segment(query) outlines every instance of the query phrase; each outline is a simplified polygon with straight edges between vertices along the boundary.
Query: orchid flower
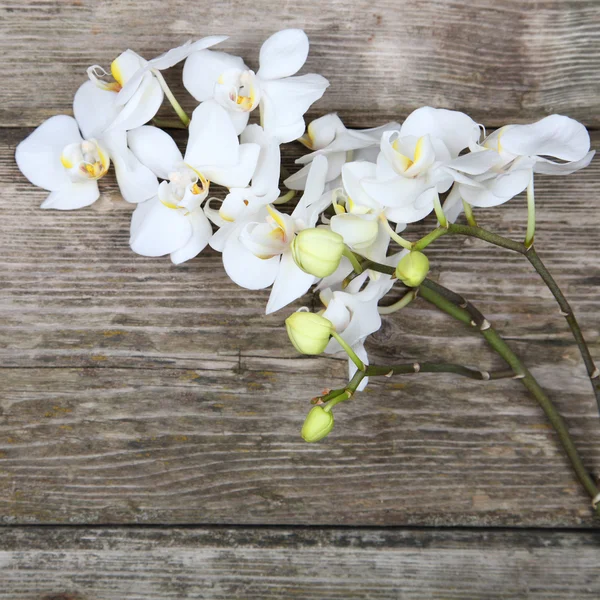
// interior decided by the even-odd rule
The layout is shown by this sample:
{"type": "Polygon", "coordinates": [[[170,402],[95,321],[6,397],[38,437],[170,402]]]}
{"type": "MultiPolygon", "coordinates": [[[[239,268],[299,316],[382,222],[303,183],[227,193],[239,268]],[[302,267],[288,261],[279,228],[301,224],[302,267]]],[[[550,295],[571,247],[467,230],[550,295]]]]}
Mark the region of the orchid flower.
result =
{"type": "Polygon", "coordinates": [[[194,51],[186,61],[183,73],[184,86],[200,103],[212,98],[228,111],[238,134],[242,132],[248,122],[249,113],[260,105],[261,123],[266,133],[278,139],[280,143],[289,142],[303,135],[305,127],[303,116],[310,106],[322,96],[329,83],[323,76],[312,74],[292,77],[303,67],[308,54],[309,42],[305,32],[297,28],[278,31],[263,43],[259,56],[259,71],[255,73],[247,67],[241,58],[224,53],[207,50],[194,51]]]}
{"type": "Polygon", "coordinates": [[[157,176],[146,166],[142,164],[130,150],[127,143],[127,135],[124,130],[107,128],[106,124],[114,114],[114,92],[99,89],[90,82],[86,82],[80,87],[75,95],[73,105],[74,114],[85,139],[96,139],[106,150],[115,167],[115,171],[120,190],[125,200],[132,203],[138,203],[147,200],[156,194],[158,186],[157,176]]]}
{"type": "Polygon", "coordinates": [[[315,277],[301,270],[294,261],[291,248],[291,244],[297,232],[315,226],[319,215],[330,203],[329,194],[323,194],[327,169],[327,158],[320,157],[313,162],[306,190],[290,217],[269,205],[260,209],[254,221],[246,223],[239,234],[228,236],[223,248],[223,263],[226,271],[230,278],[239,285],[248,289],[261,289],[273,285],[266,310],[267,314],[277,311],[305,293],[315,281],[315,277]]]}
{"type": "Polygon", "coordinates": [[[473,147],[474,152],[457,160],[466,159],[470,156],[478,157],[482,149],[491,151],[496,158],[485,172],[476,175],[456,178],[459,184],[459,193],[468,203],[478,207],[491,207],[504,203],[525,190],[535,173],[550,175],[564,175],[572,173],[587,166],[596,152],[590,150],[590,139],[587,130],[581,123],[562,115],[550,115],[533,124],[525,125],[507,125],[497,130],[485,139],[481,147],[473,147]],[[557,162],[549,158],[557,159],[565,162],[557,162]]]}
{"type": "Polygon", "coordinates": [[[182,61],[192,53],[217,44],[225,40],[228,36],[209,36],[194,42],[190,41],[151,60],[146,60],[133,51],[128,49],[119,55],[112,63],[110,69],[114,81],[106,81],[101,78],[109,74],[99,65],[93,65],[87,70],[90,81],[82,86],[77,93],[84,97],[85,102],[93,105],[100,104],[105,117],[102,124],[103,130],[121,130],[125,131],[136,128],[146,123],[155,116],[163,101],[165,92],[171,94],[160,72],[182,61]],[[108,92],[103,95],[98,92],[108,92]]]}
{"type": "Polygon", "coordinates": [[[304,189],[310,165],[315,156],[322,155],[327,156],[329,166],[326,181],[330,182],[335,180],[340,176],[343,165],[348,161],[357,160],[365,160],[375,162],[382,133],[385,131],[400,128],[398,123],[393,122],[375,128],[360,130],[347,129],[337,114],[332,113],[312,121],[308,126],[306,134],[297,140],[313,151],[296,160],[296,164],[301,164],[305,166],[283,182],[290,189],[304,189]]]}
{"type": "Polygon", "coordinates": [[[165,180],[160,185],[156,196],[137,207],[132,217],[130,244],[134,251],[145,256],[161,256],[170,253],[172,262],[179,264],[196,256],[207,244],[212,235],[212,229],[201,205],[207,197],[211,181],[229,187],[241,187],[247,184],[252,176],[257,162],[260,146],[254,143],[240,144],[228,116],[220,106],[212,102],[205,102],[194,111],[189,129],[189,139],[186,152],[184,157],[170,136],[161,130],[149,125],[128,132],[129,144],[137,157],[159,177],[165,180]]]}
{"type": "Polygon", "coordinates": [[[479,126],[469,117],[461,112],[423,107],[413,112],[405,121],[399,131],[388,131],[383,133],[374,177],[364,177],[359,184],[365,192],[384,206],[394,209],[394,220],[398,223],[410,223],[422,219],[432,211],[438,194],[447,191],[453,183],[453,176],[445,166],[459,157],[460,152],[479,139],[479,126]]]}
{"type": "Polygon", "coordinates": [[[260,145],[260,151],[255,171],[252,177],[251,185],[244,187],[231,188],[218,210],[209,206],[210,198],[205,207],[205,212],[210,220],[220,228],[212,237],[209,244],[216,250],[222,252],[227,238],[231,235],[238,235],[245,224],[253,220],[260,209],[273,202],[279,197],[279,184],[281,157],[279,143],[275,138],[266,135],[263,129],[258,125],[254,124],[247,127],[239,138],[242,143],[251,143],[260,145]]]}
{"type": "MultiPolygon", "coordinates": [[[[391,276],[382,274],[377,280],[371,280],[363,290],[358,291],[364,282],[366,273],[354,280],[348,287],[346,291],[333,291],[329,288],[321,291],[319,296],[326,308],[322,315],[334,325],[336,331],[353,350],[365,364],[369,364],[368,356],[363,343],[369,335],[379,330],[381,326],[381,317],[378,311],[378,301],[393,287],[394,281],[391,276]]],[[[333,337],[326,348],[324,353],[335,354],[344,350],[333,337]]],[[[358,368],[353,361],[348,359],[350,380],[358,368]]],[[[369,381],[366,377],[361,383],[358,390],[363,390],[369,381]]],[[[397,261],[397,257],[390,257],[397,261]]]]}
{"type": "Polygon", "coordinates": [[[51,192],[40,207],[47,209],[71,210],[84,207],[93,203],[99,196],[97,180],[104,176],[108,170],[110,163],[108,150],[96,139],[83,139],[76,120],[71,116],[59,115],[48,119],[17,146],[15,157],[18,167],[27,179],[35,185],[51,192]]]}
{"type": "MultiPolygon", "coordinates": [[[[156,193],[158,182],[156,176],[136,159],[128,148],[124,131],[105,132],[102,124],[111,110],[108,104],[86,102],[86,95],[77,93],[75,97],[73,107],[75,118],[64,116],[51,117],[39,127],[17,147],[16,160],[22,172],[31,182],[52,192],[44,202],[41,207],[68,210],[85,207],[93,203],[99,196],[97,181],[107,173],[111,160],[114,165],[118,183],[125,201],[136,203],[148,199],[156,193]]],[[[111,93],[98,90],[102,95],[111,93]]]]}

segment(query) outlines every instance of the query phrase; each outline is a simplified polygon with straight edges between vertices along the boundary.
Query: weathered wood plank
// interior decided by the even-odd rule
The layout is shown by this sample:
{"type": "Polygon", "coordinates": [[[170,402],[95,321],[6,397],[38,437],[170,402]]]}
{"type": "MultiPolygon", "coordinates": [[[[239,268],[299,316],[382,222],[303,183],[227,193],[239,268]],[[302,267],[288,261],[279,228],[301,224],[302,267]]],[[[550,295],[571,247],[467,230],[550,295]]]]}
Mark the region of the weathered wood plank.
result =
{"type": "MultiPolygon", "coordinates": [[[[516,382],[467,382],[427,375],[374,382],[362,397],[336,411],[337,427],[325,443],[307,446],[297,435],[310,398],[326,386],[342,386],[346,373],[345,359],[299,357],[287,340],[282,321],[293,308],[268,318],[263,315],[267,293],[239,289],[221,272],[219,255],[210,252],[178,268],[167,260],[138,257],[127,248],[130,207],[121,200],[112,181],[103,181],[104,198],[90,209],[67,213],[38,210],[44,195],[20,177],[13,160],[14,146],[26,131],[4,130],[6,144],[0,147],[0,346],[0,510],[7,523],[126,523],[443,524],[598,525],[542,414],[516,382]]],[[[563,411],[590,470],[600,472],[600,428],[593,398],[576,349],[553,302],[522,258],[468,240],[443,238],[429,252],[435,275],[481,305],[495,324],[527,358],[563,411]]],[[[600,280],[598,224],[594,203],[600,192],[600,167],[597,161],[585,171],[563,179],[541,178],[537,187],[539,202],[539,248],[577,310],[595,356],[600,357],[597,284],[600,280]]],[[[389,318],[368,345],[373,361],[446,360],[484,367],[498,366],[480,340],[420,302],[389,318]]],[[[481,214],[483,221],[517,237],[525,231],[524,202],[517,200],[481,214]]],[[[294,306],[315,302],[309,295],[294,306]]]]}
{"type": "Polygon", "coordinates": [[[597,566],[600,559],[600,538],[598,534],[533,531],[518,532],[430,530],[393,530],[229,529],[71,529],[54,528],[0,529],[0,600],[167,600],[173,598],[237,598],[264,600],[274,598],[350,600],[354,598],[414,600],[440,598],[449,600],[564,599],[581,600],[595,598],[600,590],[600,577],[597,566]]]}
{"type": "MultiPolygon", "coordinates": [[[[245,56],[254,68],[259,45],[268,35],[283,27],[304,27],[313,44],[307,67],[328,77],[332,86],[315,110],[317,114],[336,109],[346,116],[350,113],[364,126],[370,126],[375,116],[401,118],[418,106],[427,104],[465,110],[489,126],[525,120],[555,112],[567,113],[589,125],[600,125],[600,4],[595,0],[509,0],[499,3],[494,0],[415,2],[404,0],[301,2],[288,3],[272,0],[256,2],[233,1],[225,3],[179,0],[139,0],[127,2],[32,0],[7,0],[0,9],[0,48],[5,82],[0,109],[0,126],[30,126],[53,114],[70,111],[73,95],[90,64],[108,65],[119,52],[129,47],[149,58],[189,38],[214,33],[227,33],[233,37],[222,48],[245,56]]],[[[183,92],[177,71],[170,79],[178,96],[183,92]]],[[[183,104],[191,108],[189,96],[183,104]]]]}

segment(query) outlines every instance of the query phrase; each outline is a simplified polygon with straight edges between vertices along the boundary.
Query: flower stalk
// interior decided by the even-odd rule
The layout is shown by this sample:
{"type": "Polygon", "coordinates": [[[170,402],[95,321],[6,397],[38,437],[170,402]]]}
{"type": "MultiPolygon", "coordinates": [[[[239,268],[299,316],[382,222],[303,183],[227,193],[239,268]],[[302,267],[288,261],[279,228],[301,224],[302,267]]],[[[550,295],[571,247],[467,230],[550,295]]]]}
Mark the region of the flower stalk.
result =
{"type": "Polygon", "coordinates": [[[176,99],[165,80],[161,72],[157,69],[153,69],[152,71],[154,75],[157,79],[162,89],[174,110],[180,119],[183,125],[187,128],[190,123],[190,119],[179,103],[176,99]]]}
{"type": "Polygon", "coordinates": [[[545,393],[537,381],[518,357],[483,316],[478,311],[468,310],[469,304],[465,307],[460,303],[452,302],[453,293],[448,290],[442,295],[438,290],[442,287],[427,280],[421,288],[420,293],[421,297],[452,317],[471,327],[476,328],[492,349],[504,359],[511,368],[515,375],[535,398],[538,402],[555,430],[576,474],[582,485],[593,500],[593,507],[600,516],[600,507],[595,501],[600,491],[586,469],[572,440],[565,422],[552,402],[545,393]]]}

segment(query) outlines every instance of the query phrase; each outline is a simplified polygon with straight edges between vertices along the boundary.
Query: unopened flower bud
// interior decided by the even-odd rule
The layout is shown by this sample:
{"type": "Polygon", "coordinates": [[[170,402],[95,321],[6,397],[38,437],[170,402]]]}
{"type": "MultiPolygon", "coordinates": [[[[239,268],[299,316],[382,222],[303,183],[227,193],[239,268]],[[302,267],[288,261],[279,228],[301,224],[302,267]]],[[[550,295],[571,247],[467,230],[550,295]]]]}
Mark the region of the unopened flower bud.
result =
{"type": "Polygon", "coordinates": [[[311,355],[317,355],[322,353],[325,349],[329,341],[333,327],[332,323],[327,319],[317,314],[308,312],[299,311],[294,313],[285,320],[288,335],[295,348],[301,353],[311,355]]]}
{"type": "Polygon", "coordinates": [[[331,431],[334,425],[334,416],[332,411],[327,411],[320,406],[315,406],[309,411],[301,431],[302,438],[307,442],[316,442],[326,437],[331,431]]]}
{"type": "Polygon", "coordinates": [[[426,255],[418,251],[411,251],[400,260],[396,268],[396,277],[409,287],[416,287],[420,285],[427,276],[429,269],[429,261],[426,255]]]}
{"type": "Polygon", "coordinates": [[[344,248],[344,240],[340,235],[328,229],[321,227],[301,230],[292,242],[291,249],[295,263],[304,271],[317,277],[321,278],[332,274],[339,265],[344,248]]]}

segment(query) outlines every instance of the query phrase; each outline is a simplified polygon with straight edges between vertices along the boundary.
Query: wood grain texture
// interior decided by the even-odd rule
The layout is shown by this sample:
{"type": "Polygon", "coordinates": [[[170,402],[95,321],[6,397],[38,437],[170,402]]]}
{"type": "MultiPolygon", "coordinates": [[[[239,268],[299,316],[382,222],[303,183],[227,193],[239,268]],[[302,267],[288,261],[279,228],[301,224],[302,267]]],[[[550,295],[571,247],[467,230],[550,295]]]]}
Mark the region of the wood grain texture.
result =
{"type": "MultiPolygon", "coordinates": [[[[340,387],[346,379],[346,359],[334,357],[300,358],[291,347],[281,324],[296,307],[318,301],[309,295],[278,315],[263,316],[267,293],[238,289],[222,272],[219,255],[210,251],[178,268],[167,260],[135,256],[127,246],[131,206],[124,204],[112,180],[102,180],[103,198],[90,209],[65,213],[38,209],[45,193],[29,185],[16,169],[12,152],[26,130],[4,130],[6,142],[0,150],[0,292],[0,513],[5,523],[160,523],[412,525],[489,525],[598,526],[542,412],[515,381],[475,382],[427,374],[373,382],[366,393],[336,411],[336,428],[325,442],[308,446],[298,435],[310,398],[326,387],[340,387]]],[[[562,410],[589,470],[600,472],[600,426],[591,390],[574,344],[553,301],[522,258],[474,241],[447,237],[435,244],[429,253],[435,276],[476,302],[527,361],[562,410]]],[[[600,194],[600,168],[597,160],[587,170],[562,179],[540,178],[536,187],[539,200],[539,250],[574,305],[594,355],[600,357],[597,284],[600,280],[598,222],[593,204],[600,194]]],[[[383,327],[367,344],[373,362],[444,360],[485,367],[501,367],[479,339],[419,301],[404,312],[385,318],[383,327]]],[[[482,222],[518,238],[525,233],[524,200],[516,199],[502,207],[480,213],[482,222]]],[[[415,235],[434,225],[431,219],[406,235],[415,235]]],[[[288,150],[286,164],[298,154],[288,150]]]]}
{"type": "MultiPolygon", "coordinates": [[[[3,76],[8,84],[1,87],[0,126],[33,126],[57,112],[70,112],[73,95],[92,63],[108,67],[117,54],[129,47],[150,58],[188,39],[221,32],[233,36],[221,47],[244,56],[255,69],[259,46],[266,37],[282,27],[301,27],[307,31],[313,47],[304,72],[316,71],[329,78],[331,86],[312,114],[335,110],[345,117],[352,116],[358,125],[371,126],[374,118],[401,118],[422,104],[464,110],[488,126],[527,120],[555,112],[566,113],[590,125],[600,125],[600,4],[595,0],[492,0],[415,2],[407,0],[284,2],[276,0],[218,2],[178,0],[137,0],[124,2],[89,0],[5,0],[0,8],[0,52],[3,57],[3,76]]],[[[184,95],[178,69],[168,76],[177,95],[184,95]]],[[[183,106],[193,106],[189,96],[183,106]]]]}
{"type": "Polygon", "coordinates": [[[600,577],[597,566],[600,558],[600,538],[598,533],[502,532],[407,530],[376,530],[246,529],[99,529],[30,528],[0,531],[0,600],[169,600],[174,598],[268,600],[277,598],[333,600],[368,599],[428,600],[435,597],[447,600],[567,599],[578,600],[596,598],[600,589],[600,577]]]}

